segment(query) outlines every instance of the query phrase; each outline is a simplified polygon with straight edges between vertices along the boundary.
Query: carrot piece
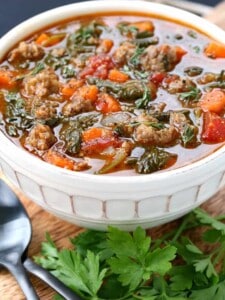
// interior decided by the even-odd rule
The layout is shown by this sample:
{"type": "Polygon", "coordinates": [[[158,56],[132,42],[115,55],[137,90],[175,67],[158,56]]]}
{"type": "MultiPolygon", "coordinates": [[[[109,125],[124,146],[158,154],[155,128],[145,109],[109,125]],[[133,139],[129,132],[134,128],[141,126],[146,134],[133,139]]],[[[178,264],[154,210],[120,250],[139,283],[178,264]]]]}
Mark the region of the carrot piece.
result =
{"type": "Polygon", "coordinates": [[[88,129],[82,133],[82,140],[86,143],[87,143],[93,140],[100,138],[105,138],[112,137],[112,131],[105,128],[97,127],[93,127],[89,129],[88,129]]]}
{"type": "Polygon", "coordinates": [[[56,166],[67,169],[72,170],[74,170],[75,166],[75,162],[74,161],[70,159],[65,156],[64,156],[58,152],[50,149],[45,153],[44,157],[43,157],[45,161],[56,166]]]}
{"type": "Polygon", "coordinates": [[[120,83],[126,82],[129,78],[130,77],[126,74],[116,69],[113,69],[109,71],[108,78],[109,80],[120,83]]]}
{"type": "Polygon", "coordinates": [[[213,90],[203,95],[201,99],[200,100],[199,104],[203,111],[207,112],[208,111],[216,113],[218,113],[222,112],[225,108],[225,93],[221,90],[217,89],[213,89],[213,90]]]}
{"type": "Polygon", "coordinates": [[[110,39],[103,39],[100,45],[100,48],[104,50],[103,51],[104,53],[108,53],[111,49],[113,45],[113,41],[110,39]]]}
{"type": "Polygon", "coordinates": [[[74,78],[72,78],[68,83],[63,86],[62,86],[61,90],[61,94],[67,98],[71,97],[74,93],[76,91],[83,85],[83,81],[82,80],[78,80],[74,78]]]}
{"type": "Polygon", "coordinates": [[[48,35],[45,33],[41,33],[37,38],[35,41],[38,45],[42,45],[43,43],[44,42],[49,39],[49,35],[48,35]]]}
{"type": "Polygon", "coordinates": [[[79,95],[86,100],[90,100],[91,102],[95,102],[97,100],[98,94],[98,90],[97,86],[93,85],[88,85],[90,86],[85,85],[85,86],[80,87],[78,91],[79,95]]]}
{"type": "Polygon", "coordinates": [[[14,71],[8,70],[0,69],[0,88],[10,89],[15,87],[16,85],[15,75],[16,75],[14,71]]]}
{"type": "Polygon", "coordinates": [[[143,31],[153,32],[154,30],[154,26],[152,22],[150,21],[141,21],[139,22],[131,23],[130,25],[135,27],[137,28],[139,32],[145,32],[143,31]]]}
{"type": "Polygon", "coordinates": [[[104,114],[105,113],[116,112],[121,111],[121,106],[118,100],[112,96],[106,93],[101,93],[103,94],[100,94],[97,101],[96,102],[96,109],[104,114]]]}
{"type": "Polygon", "coordinates": [[[204,50],[205,55],[211,58],[225,58],[225,45],[218,42],[213,41],[209,43],[204,50]]]}
{"type": "Polygon", "coordinates": [[[47,33],[43,33],[36,39],[36,43],[44,47],[50,47],[55,45],[63,40],[65,36],[65,33],[60,33],[51,35],[45,34],[47,33]]]}

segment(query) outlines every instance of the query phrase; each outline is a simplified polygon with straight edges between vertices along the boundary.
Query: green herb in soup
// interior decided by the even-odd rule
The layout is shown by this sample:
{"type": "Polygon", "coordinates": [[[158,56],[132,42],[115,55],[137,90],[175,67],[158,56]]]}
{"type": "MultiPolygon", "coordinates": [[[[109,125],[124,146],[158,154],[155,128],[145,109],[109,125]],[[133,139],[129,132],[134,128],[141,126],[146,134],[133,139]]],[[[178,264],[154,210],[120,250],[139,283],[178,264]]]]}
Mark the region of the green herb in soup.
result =
{"type": "Polygon", "coordinates": [[[25,149],[48,163],[71,170],[97,174],[133,175],[150,173],[179,167],[205,157],[223,145],[225,138],[225,46],[211,39],[197,30],[175,22],[144,15],[112,15],[85,16],[84,17],[37,32],[14,47],[0,64],[0,94],[1,128],[10,139],[25,149]]]}

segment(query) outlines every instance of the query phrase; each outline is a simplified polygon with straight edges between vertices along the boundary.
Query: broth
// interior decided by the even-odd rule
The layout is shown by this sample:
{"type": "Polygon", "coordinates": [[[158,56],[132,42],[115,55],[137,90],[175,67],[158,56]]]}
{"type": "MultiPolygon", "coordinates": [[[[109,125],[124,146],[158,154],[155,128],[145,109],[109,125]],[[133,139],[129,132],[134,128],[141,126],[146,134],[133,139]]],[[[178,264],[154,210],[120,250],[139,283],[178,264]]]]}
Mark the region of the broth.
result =
{"type": "Polygon", "coordinates": [[[49,163],[72,170],[96,174],[129,175],[144,174],[176,168],[189,164],[210,154],[223,145],[225,141],[225,121],[224,117],[225,107],[225,46],[219,44],[204,34],[186,25],[152,16],[140,15],[131,16],[122,13],[118,15],[101,15],[89,16],[65,22],[37,32],[11,49],[0,65],[0,109],[2,117],[1,129],[16,144],[49,163]]]}

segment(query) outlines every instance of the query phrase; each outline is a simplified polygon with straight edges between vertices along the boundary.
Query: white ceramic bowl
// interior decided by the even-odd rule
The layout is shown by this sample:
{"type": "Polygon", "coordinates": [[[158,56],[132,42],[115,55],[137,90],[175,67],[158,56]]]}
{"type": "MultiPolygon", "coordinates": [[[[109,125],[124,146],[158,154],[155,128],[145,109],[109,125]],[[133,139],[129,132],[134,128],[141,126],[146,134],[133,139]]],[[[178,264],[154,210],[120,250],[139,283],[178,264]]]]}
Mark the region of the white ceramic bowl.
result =
{"type": "MultiPolygon", "coordinates": [[[[3,172],[10,181],[18,187],[31,199],[48,211],[70,222],[86,227],[98,229],[106,229],[109,224],[114,225],[126,230],[132,230],[138,225],[146,228],[158,225],[180,217],[213,196],[225,183],[225,147],[221,148],[214,153],[192,164],[173,170],[141,176],[99,176],[74,172],[56,167],[40,160],[14,144],[0,131],[0,165],[3,172]]],[[[155,14],[178,20],[198,28],[219,41],[225,41],[225,33],[220,29],[207,21],[187,12],[155,3],[136,1],[96,1],[69,5],[51,10],[36,16],[20,24],[0,39],[0,59],[18,42],[39,29],[69,18],[97,12],[119,12],[123,11],[155,14]]]]}

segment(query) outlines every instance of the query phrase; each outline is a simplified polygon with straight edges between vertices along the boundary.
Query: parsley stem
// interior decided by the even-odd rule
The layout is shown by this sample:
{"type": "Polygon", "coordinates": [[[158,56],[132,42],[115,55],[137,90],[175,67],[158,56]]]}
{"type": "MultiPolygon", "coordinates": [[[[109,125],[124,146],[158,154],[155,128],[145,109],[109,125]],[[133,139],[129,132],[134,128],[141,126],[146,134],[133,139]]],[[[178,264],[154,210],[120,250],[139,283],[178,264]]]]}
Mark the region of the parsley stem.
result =
{"type": "Polygon", "coordinates": [[[217,216],[214,218],[219,221],[221,220],[225,220],[225,214],[217,216]]]}
{"type": "Polygon", "coordinates": [[[225,254],[225,243],[223,242],[220,247],[215,249],[215,250],[211,256],[215,255],[216,254],[217,254],[213,260],[213,264],[215,267],[224,256],[225,254]]]}
{"type": "Polygon", "coordinates": [[[190,220],[190,219],[192,216],[192,214],[188,214],[190,215],[187,215],[187,217],[185,217],[183,221],[176,232],[176,233],[173,238],[172,241],[172,243],[176,242],[181,234],[183,233],[183,231],[187,229],[187,225],[190,220]]]}

